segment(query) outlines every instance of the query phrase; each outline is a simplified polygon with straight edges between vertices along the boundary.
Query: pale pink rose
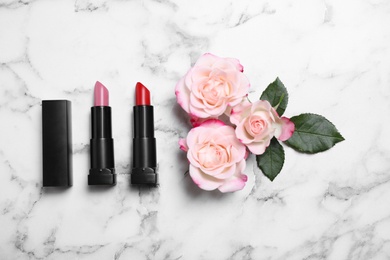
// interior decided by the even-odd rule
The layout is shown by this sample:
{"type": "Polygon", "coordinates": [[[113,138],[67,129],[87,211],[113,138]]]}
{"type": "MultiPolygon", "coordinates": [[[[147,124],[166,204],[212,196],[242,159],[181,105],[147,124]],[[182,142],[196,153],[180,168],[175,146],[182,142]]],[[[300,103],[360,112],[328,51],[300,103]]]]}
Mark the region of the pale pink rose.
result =
{"type": "Polygon", "coordinates": [[[233,108],[231,112],[230,119],[231,123],[236,124],[236,135],[239,140],[248,147],[251,152],[258,155],[263,154],[265,150],[269,145],[271,140],[274,136],[281,141],[285,141],[291,137],[295,129],[294,123],[285,117],[280,118],[278,114],[268,101],[260,100],[252,103],[245,101],[233,108]]]}
{"type": "Polygon", "coordinates": [[[233,127],[225,125],[222,121],[215,119],[211,119],[204,122],[199,126],[191,129],[186,138],[179,141],[180,147],[182,150],[187,152],[187,157],[190,164],[189,173],[192,179],[201,189],[208,190],[218,189],[222,192],[231,192],[240,190],[244,187],[247,180],[247,175],[243,174],[246,164],[245,158],[246,154],[246,147],[236,137],[235,132],[233,127]]]}
{"type": "Polygon", "coordinates": [[[195,64],[177,84],[175,91],[177,101],[185,111],[195,118],[216,118],[224,113],[228,107],[232,107],[240,103],[243,97],[247,95],[250,85],[248,80],[243,73],[243,67],[237,59],[229,58],[221,58],[207,52],[199,58],[195,64]]]}

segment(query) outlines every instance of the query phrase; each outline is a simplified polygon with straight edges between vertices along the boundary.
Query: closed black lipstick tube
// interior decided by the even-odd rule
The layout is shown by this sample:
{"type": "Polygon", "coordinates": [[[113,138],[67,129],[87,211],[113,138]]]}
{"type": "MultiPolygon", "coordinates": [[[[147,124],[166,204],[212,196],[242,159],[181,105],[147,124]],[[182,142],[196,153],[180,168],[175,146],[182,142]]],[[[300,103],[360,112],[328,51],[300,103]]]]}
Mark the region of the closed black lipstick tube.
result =
{"type": "Polygon", "coordinates": [[[133,165],[131,177],[131,184],[136,185],[147,185],[155,187],[158,185],[157,163],[156,148],[156,140],[154,134],[154,117],[153,106],[150,105],[150,92],[145,86],[138,82],[136,86],[136,105],[133,109],[134,114],[133,129],[133,165]]]}
{"type": "Polygon", "coordinates": [[[116,185],[116,178],[114,160],[114,149],[111,124],[111,107],[108,106],[108,90],[98,81],[95,86],[95,106],[91,107],[91,127],[90,152],[90,160],[91,166],[88,177],[88,185],[116,185]]]}

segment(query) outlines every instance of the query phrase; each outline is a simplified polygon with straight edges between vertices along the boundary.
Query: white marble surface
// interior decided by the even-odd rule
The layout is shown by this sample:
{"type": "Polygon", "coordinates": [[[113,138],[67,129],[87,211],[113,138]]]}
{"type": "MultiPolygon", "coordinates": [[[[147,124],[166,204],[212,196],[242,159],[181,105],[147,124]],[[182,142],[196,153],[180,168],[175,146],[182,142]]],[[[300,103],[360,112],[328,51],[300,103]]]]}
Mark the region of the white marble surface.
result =
{"type": "Polygon", "coordinates": [[[96,1],[0,0],[0,259],[291,259],[390,259],[390,139],[387,135],[390,131],[390,2],[386,0],[302,0],[183,1],[172,0],[96,1]],[[178,148],[177,139],[185,136],[189,128],[185,115],[175,101],[174,88],[177,81],[203,52],[240,59],[252,86],[249,98],[256,99],[268,84],[279,76],[289,90],[290,100],[285,115],[291,116],[306,112],[322,114],[334,123],[346,139],[327,152],[311,156],[299,154],[286,147],[286,162],[281,174],[271,183],[255,166],[252,156],[245,171],[249,178],[247,186],[240,192],[224,194],[199,190],[184,173],[188,167],[184,154],[178,148]],[[68,189],[42,189],[41,164],[41,99],[68,99],[72,101],[73,117],[74,186],[68,189]],[[154,104],[160,180],[159,189],[139,189],[128,185],[131,162],[131,113],[134,97],[134,84],[139,80],[152,90],[154,104]],[[93,86],[98,79],[110,89],[113,118],[113,128],[118,185],[107,189],[90,188],[86,185],[89,166],[89,120],[93,86]]]}

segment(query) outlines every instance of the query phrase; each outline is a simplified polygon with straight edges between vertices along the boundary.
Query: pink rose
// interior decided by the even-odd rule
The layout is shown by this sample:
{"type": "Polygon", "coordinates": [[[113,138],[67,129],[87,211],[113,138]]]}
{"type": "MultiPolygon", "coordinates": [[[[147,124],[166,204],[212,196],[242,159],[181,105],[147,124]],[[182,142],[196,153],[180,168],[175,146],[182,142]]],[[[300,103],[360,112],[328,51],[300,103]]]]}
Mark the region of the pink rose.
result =
{"type": "Polygon", "coordinates": [[[264,153],[265,149],[268,147],[273,136],[282,141],[289,139],[292,135],[295,129],[294,123],[285,117],[280,118],[275,109],[271,106],[269,102],[264,100],[260,100],[253,103],[243,102],[232,109],[230,117],[230,122],[236,125],[236,135],[239,140],[248,147],[251,152],[258,155],[264,153]]]}
{"type": "Polygon", "coordinates": [[[195,64],[177,84],[175,90],[177,101],[184,110],[192,116],[196,118],[215,118],[223,114],[228,107],[232,107],[240,103],[243,97],[247,95],[250,84],[243,72],[243,67],[237,59],[229,58],[220,58],[207,52],[199,58],[195,64]]]}
{"type": "Polygon", "coordinates": [[[225,125],[221,120],[211,119],[204,122],[199,126],[191,129],[186,138],[179,141],[180,149],[187,152],[187,157],[190,164],[189,172],[192,179],[201,189],[208,190],[218,189],[222,192],[231,192],[240,190],[244,187],[248,177],[242,173],[245,168],[246,164],[245,158],[246,154],[246,148],[236,137],[235,132],[233,127],[225,125]]]}

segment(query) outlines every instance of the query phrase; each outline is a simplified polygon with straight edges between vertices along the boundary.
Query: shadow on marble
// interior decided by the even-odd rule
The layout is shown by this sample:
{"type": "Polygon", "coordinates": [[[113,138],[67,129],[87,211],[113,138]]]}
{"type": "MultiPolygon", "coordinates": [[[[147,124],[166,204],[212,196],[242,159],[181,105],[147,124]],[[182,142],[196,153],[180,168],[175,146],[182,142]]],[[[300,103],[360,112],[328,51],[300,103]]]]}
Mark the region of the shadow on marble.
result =
{"type": "Polygon", "coordinates": [[[89,186],[87,187],[87,191],[90,193],[95,193],[108,192],[115,188],[115,186],[111,186],[105,185],[100,186],[96,185],[97,186],[89,186]]]}
{"type": "Polygon", "coordinates": [[[208,191],[200,189],[192,180],[190,176],[186,175],[184,182],[185,182],[183,186],[184,187],[184,191],[189,198],[190,196],[190,199],[196,199],[198,198],[203,200],[205,198],[213,200],[217,200],[219,201],[229,199],[229,198],[231,194],[229,193],[222,193],[218,190],[208,191]]]}
{"type": "Polygon", "coordinates": [[[173,109],[173,113],[176,119],[176,122],[180,122],[180,124],[176,127],[181,127],[181,128],[185,127],[187,132],[192,128],[190,121],[190,119],[188,115],[181,107],[176,101],[176,98],[172,98],[169,102],[174,103],[173,109]]]}
{"type": "Polygon", "coordinates": [[[71,190],[72,187],[42,187],[42,194],[47,195],[51,195],[62,194],[67,192],[71,190]]]}

